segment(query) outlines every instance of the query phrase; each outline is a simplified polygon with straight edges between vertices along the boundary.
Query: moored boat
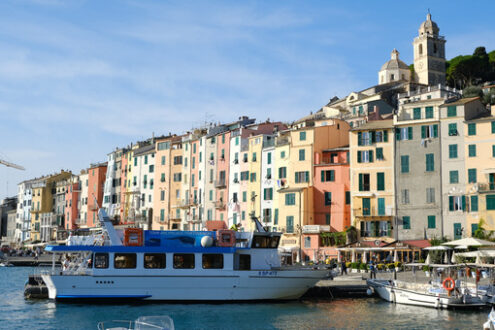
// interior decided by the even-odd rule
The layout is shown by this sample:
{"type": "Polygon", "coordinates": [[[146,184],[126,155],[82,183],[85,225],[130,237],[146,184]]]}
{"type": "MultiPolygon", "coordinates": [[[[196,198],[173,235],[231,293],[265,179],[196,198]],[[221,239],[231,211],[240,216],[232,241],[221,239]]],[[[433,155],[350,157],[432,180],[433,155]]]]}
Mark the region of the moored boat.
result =
{"type": "Polygon", "coordinates": [[[128,230],[121,239],[103,210],[99,210],[99,216],[105,233],[92,245],[46,246],[45,251],[56,254],[63,254],[70,257],[70,261],[63,262],[61,269],[53,265],[52,270],[42,273],[42,277],[48,288],[49,298],[61,300],[69,299],[156,300],[179,301],[221,301],[286,300],[300,298],[307,290],[329,274],[329,269],[308,267],[282,267],[278,250],[281,233],[266,232],[202,231],[152,231],[128,230]]]}

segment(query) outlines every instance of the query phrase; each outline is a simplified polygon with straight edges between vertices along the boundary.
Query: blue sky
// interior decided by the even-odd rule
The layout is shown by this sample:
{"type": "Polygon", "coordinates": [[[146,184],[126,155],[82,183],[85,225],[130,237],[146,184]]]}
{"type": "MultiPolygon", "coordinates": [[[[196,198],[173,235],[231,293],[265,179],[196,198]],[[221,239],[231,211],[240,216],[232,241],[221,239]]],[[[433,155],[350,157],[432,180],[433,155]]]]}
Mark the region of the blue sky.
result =
{"type": "Polygon", "coordinates": [[[389,58],[392,49],[396,47],[405,63],[412,63],[412,41],[429,8],[447,42],[446,46],[447,58],[472,52],[476,46],[483,45],[489,50],[495,50],[494,1],[459,2],[451,1],[325,1],[121,1],[3,0],[0,5],[0,158],[19,163],[28,170],[22,171],[0,166],[0,198],[15,194],[17,182],[68,168],[76,173],[93,162],[104,161],[111,150],[155,134],[182,133],[207,121],[226,122],[247,115],[263,120],[291,121],[318,109],[335,95],[341,97],[351,92],[376,84],[378,70],[389,58]]]}

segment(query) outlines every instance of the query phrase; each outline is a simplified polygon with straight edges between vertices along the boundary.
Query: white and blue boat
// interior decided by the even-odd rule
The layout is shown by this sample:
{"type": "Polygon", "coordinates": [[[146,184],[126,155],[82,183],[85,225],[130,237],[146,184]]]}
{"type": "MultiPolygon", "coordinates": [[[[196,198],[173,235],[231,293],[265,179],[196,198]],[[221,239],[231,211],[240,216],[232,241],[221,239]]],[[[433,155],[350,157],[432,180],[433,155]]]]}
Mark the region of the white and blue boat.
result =
{"type": "Polygon", "coordinates": [[[93,240],[92,245],[87,239],[83,241],[83,245],[74,245],[74,239],[65,246],[47,246],[45,250],[53,253],[53,267],[41,275],[48,289],[49,299],[66,300],[79,300],[83,299],[100,300],[122,300],[209,301],[291,300],[299,298],[320,280],[329,276],[329,270],[307,267],[282,266],[278,249],[281,233],[265,232],[256,219],[257,232],[213,231],[130,231],[122,238],[120,232],[116,231],[104,210],[100,209],[98,215],[104,233],[93,240]],[[69,257],[60,268],[54,264],[58,253],[69,257]]]}

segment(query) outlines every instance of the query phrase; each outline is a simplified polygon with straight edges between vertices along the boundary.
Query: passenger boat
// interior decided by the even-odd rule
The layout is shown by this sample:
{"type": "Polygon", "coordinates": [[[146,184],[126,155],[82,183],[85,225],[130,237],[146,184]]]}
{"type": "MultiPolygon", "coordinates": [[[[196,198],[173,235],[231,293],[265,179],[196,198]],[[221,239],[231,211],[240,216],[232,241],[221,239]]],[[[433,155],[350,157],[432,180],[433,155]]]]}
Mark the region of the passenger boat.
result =
{"type": "MultiPolygon", "coordinates": [[[[486,306],[485,302],[464,283],[459,280],[455,281],[450,277],[446,277],[442,282],[433,281],[429,283],[421,283],[401,281],[397,280],[371,279],[367,279],[367,285],[383,299],[390,302],[396,303],[437,308],[469,308],[486,306]]],[[[452,268],[447,265],[440,265],[443,267],[452,268]]]]}
{"type": "Polygon", "coordinates": [[[142,231],[138,229],[127,229],[122,239],[107,216],[104,210],[100,209],[98,214],[103,230],[103,235],[94,240],[94,244],[57,246],[47,246],[44,250],[53,253],[53,264],[51,270],[42,273],[43,280],[47,286],[49,298],[58,300],[85,299],[99,300],[104,299],[120,300],[211,301],[289,300],[299,298],[320,280],[329,276],[329,269],[282,266],[278,249],[281,233],[263,232],[263,228],[256,218],[257,232],[237,232],[228,230],[212,231],[142,231]],[[55,267],[56,254],[63,254],[71,258],[71,262],[63,262],[62,268],[55,267]]]}

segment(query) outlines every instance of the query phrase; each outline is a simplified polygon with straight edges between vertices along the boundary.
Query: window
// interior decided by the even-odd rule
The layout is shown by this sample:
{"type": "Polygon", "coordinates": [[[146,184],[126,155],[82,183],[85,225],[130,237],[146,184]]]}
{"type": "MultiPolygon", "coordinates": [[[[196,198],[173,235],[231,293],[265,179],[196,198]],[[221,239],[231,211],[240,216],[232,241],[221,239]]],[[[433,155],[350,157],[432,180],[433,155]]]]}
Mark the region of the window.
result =
{"type": "Polygon", "coordinates": [[[287,174],[287,170],[286,167],[281,167],[278,169],[279,175],[278,173],[279,179],[285,179],[287,174]]]}
{"type": "Polygon", "coordinates": [[[278,208],[274,210],[274,225],[277,225],[278,224],[278,220],[279,212],[278,208]]]}
{"type": "Polygon", "coordinates": [[[358,146],[363,146],[372,145],[372,136],[371,132],[358,132],[358,146]]]}
{"type": "Polygon", "coordinates": [[[147,269],[162,269],[166,268],[166,255],[162,253],[145,253],[144,256],[144,268],[147,269]]]}
{"type": "Polygon", "coordinates": [[[486,195],[486,209],[489,210],[495,210],[495,195],[486,195]]]}
{"type": "Polygon", "coordinates": [[[351,200],[350,196],[351,198],[350,193],[350,191],[346,191],[345,194],[345,204],[348,205],[350,204],[350,198],[351,200]]]}
{"type": "Polygon", "coordinates": [[[401,192],[401,200],[402,204],[409,204],[410,202],[409,194],[409,190],[407,189],[402,189],[401,192]]]}
{"type": "Polygon", "coordinates": [[[382,216],[385,215],[385,199],[383,198],[379,198],[377,199],[378,209],[378,215],[382,216]]]}
{"type": "Polygon", "coordinates": [[[470,145],[468,145],[468,156],[471,157],[476,157],[476,145],[472,144],[470,145]]]}
{"type": "Polygon", "coordinates": [[[330,192],[324,192],[324,205],[327,206],[331,205],[332,203],[332,193],[330,192]]]}
{"type": "Polygon", "coordinates": [[[476,183],[477,181],[477,173],[476,169],[468,169],[468,183],[476,183]]]}
{"type": "Polygon", "coordinates": [[[410,216],[404,216],[402,217],[403,223],[403,229],[411,229],[410,220],[410,216]]]}
{"type": "Polygon", "coordinates": [[[412,140],[413,138],[413,128],[411,127],[405,127],[403,128],[396,128],[396,139],[397,141],[404,140],[412,140]]]}
{"type": "Polygon", "coordinates": [[[401,158],[401,173],[409,173],[409,156],[407,155],[402,155],[401,158]]]}
{"type": "Polygon", "coordinates": [[[243,181],[247,181],[249,178],[249,171],[243,171],[245,172],[241,172],[240,175],[240,180],[243,181]]]}
{"type": "Polygon", "coordinates": [[[433,118],[433,107],[430,106],[425,108],[425,117],[426,119],[430,119],[433,118]]]}
{"type": "Polygon", "coordinates": [[[225,134],[222,134],[222,144],[226,143],[225,142],[225,134]]]}
{"type": "Polygon", "coordinates": [[[370,198],[362,198],[362,215],[365,216],[371,215],[371,203],[370,198]]]}
{"type": "Polygon", "coordinates": [[[471,196],[470,198],[471,202],[470,204],[471,210],[471,212],[478,212],[478,196],[471,196]]]}
{"type": "Polygon", "coordinates": [[[311,237],[305,237],[304,240],[304,247],[306,248],[310,248],[311,246],[311,237]]]}
{"type": "Polygon", "coordinates": [[[287,193],[285,196],[285,205],[295,205],[295,193],[287,193]]]}
{"type": "Polygon", "coordinates": [[[322,170],[321,173],[321,182],[324,182],[335,181],[335,171],[333,170],[322,170]]]}
{"type": "Polygon", "coordinates": [[[377,175],[377,190],[382,191],[386,190],[385,189],[385,177],[383,172],[378,172],[377,175]]]}
{"type": "Polygon", "coordinates": [[[174,173],[173,178],[174,182],[180,182],[182,179],[182,173],[174,173]]]}
{"type": "Polygon", "coordinates": [[[109,266],[109,258],[108,253],[95,253],[94,256],[94,268],[108,268],[109,266]]]}
{"type": "Polygon", "coordinates": [[[294,217],[292,216],[287,216],[286,219],[286,232],[289,233],[294,233],[294,217]]]}
{"type": "Polygon", "coordinates": [[[357,154],[357,162],[360,163],[368,163],[373,162],[373,150],[368,150],[364,151],[358,151],[357,154]]]}
{"type": "Polygon", "coordinates": [[[235,140],[235,144],[236,146],[239,145],[239,137],[236,137],[235,140]]]}
{"type": "Polygon", "coordinates": [[[264,200],[272,200],[273,198],[273,188],[265,188],[264,191],[264,200]]]}
{"type": "Polygon", "coordinates": [[[119,269],[127,269],[136,268],[137,261],[136,254],[134,253],[115,253],[114,256],[114,268],[119,269]]]}
{"type": "Polygon", "coordinates": [[[271,152],[268,152],[267,155],[267,164],[271,164],[272,160],[271,162],[271,154],[272,156],[271,152]]]}
{"type": "Polygon", "coordinates": [[[459,182],[459,178],[458,171],[456,170],[454,171],[450,171],[449,173],[450,183],[453,184],[457,183],[459,182]]]}
{"type": "Polygon", "coordinates": [[[456,110],[456,106],[448,106],[447,111],[447,116],[449,117],[453,117],[457,116],[456,110]]]}
{"type": "Polygon", "coordinates": [[[466,209],[466,200],[465,196],[449,196],[449,211],[461,211],[466,209]]]}
{"type": "Polygon", "coordinates": [[[495,145],[492,145],[492,157],[495,157],[495,145]]]}
{"type": "Polygon", "coordinates": [[[426,203],[430,204],[435,203],[435,188],[426,188],[426,203]]]}
{"type": "Polygon", "coordinates": [[[161,159],[161,165],[165,165],[166,163],[166,156],[162,156],[161,159]]]}
{"type": "Polygon", "coordinates": [[[359,176],[359,191],[369,191],[370,189],[370,174],[364,173],[360,173],[359,176]]]}
{"type": "Polygon", "coordinates": [[[285,158],[285,151],[281,151],[280,156],[280,158],[283,158],[281,159],[285,158]]]}
{"type": "Polygon", "coordinates": [[[304,149],[300,149],[299,152],[299,161],[304,161],[305,159],[305,151],[304,149]]]}
{"type": "Polygon", "coordinates": [[[383,148],[376,148],[376,158],[377,162],[379,160],[384,160],[383,152],[383,148]]]}
{"type": "Polygon", "coordinates": [[[174,159],[174,165],[178,165],[182,164],[182,156],[175,156],[174,159]]]}
{"type": "Polygon", "coordinates": [[[245,202],[247,201],[247,193],[248,192],[244,191],[242,193],[242,201],[245,202]]]}
{"type": "Polygon", "coordinates": [[[414,108],[413,111],[413,119],[416,120],[421,119],[421,108],[414,108]]]}
{"type": "Polygon", "coordinates": [[[256,152],[253,152],[252,157],[252,161],[254,162],[258,161],[257,160],[256,152]]]}
{"type": "Polygon", "coordinates": [[[468,126],[468,135],[471,136],[476,135],[476,123],[469,123],[468,126]]]}
{"type": "Polygon", "coordinates": [[[449,158],[454,159],[452,158],[456,158],[458,157],[457,148],[457,144],[452,144],[450,145],[449,146],[449,158]]]}
{"type": "Polygon", "coordinates": [[[425,155],[426,159],[426,170],[427,172],[431,172],[435,170],[434,167],[434,154],[427,154],[425,155]]]}
{"type": "Polygon", "coordinates": [[[213,190],[209,190],[209,201],[212,201],[213,199],[213,190]]]}
{"type": "Polygon", "coordinates": [[[452,124],[448,124],[448,132],[449,136],[457,136],[458,134],[457,128],[457,124],[455,123],[450,123],[452,124]]]}
{"type": "Polygon", "coordinates": [[[429,125],[421,126],[421,135],[422,139],[429,138],[434,138],[438,137],[438,125],[434,124],[436,125],[429,125]]]}
{"type": "Polygon", "coordinates": [[[436,228],[436,219],[435,215],[429,215],[427,219],[428,219],[428,227],[429,229],[433,229],[436,228]]]}
{"type": "Polygon", "coordinates": [[[224,261],[223,254],[203,254],[202,257],[202,268],[205,269],[223,269],[224,265],[224,261]]]}
{"type": "Polygon", "coordinates": [[[309,171],[303,171],[299,172],[295,172],[295,183],[305,183],[309,182],[309,171]]]}
{"type": "Polygon", "coordinates": [[[176,269],[194,269],[195,267],[195,255],[193,254],[187,254],[183,253],[185,254],[174,254],[173,257],[173,268],[176,269]]]}
{"type": "Polygon", "coordinates": [[[256,173],[250,173],[250,182],[256,182],[256,173]]]}
{"type": "Polygon", "coordinates": [[[494,134],[495,132],[495,121],[492,121],[491,124],[491,133],[494,134]]]}
{"type": "Polygon", "coordinates": [[[300,141],[305,141],[306,139],[306,132],[301,132],[300,131],[299,136],[300,141]]]}

